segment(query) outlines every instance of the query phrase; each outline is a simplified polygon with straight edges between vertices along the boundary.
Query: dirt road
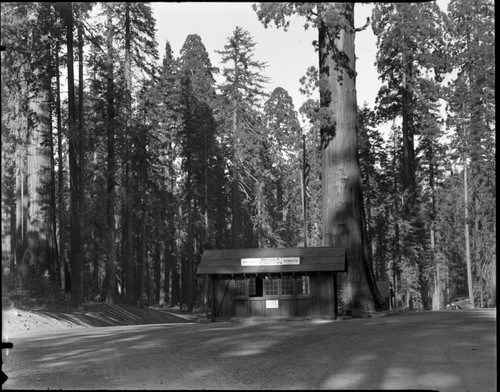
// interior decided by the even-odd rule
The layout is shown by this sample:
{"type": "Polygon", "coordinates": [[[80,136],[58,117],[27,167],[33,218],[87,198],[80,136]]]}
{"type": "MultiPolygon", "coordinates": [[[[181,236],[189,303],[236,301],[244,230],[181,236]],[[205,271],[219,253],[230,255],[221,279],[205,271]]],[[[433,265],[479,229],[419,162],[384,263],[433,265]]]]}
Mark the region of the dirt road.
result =
{"type": "Polygon", "coordinates": [[[408,313],[387,317],[330,321],[303,321],[243,323],[221,322],[206,324],[172,324],[118,327],[86,328],[14,336],[9,338],[15,347],[7,353],[2,350],[3,370],[9,377],[2,389],[352,389],[426,389],[444,391],[496,391],[496,310],[478,310],[408,313]]]}

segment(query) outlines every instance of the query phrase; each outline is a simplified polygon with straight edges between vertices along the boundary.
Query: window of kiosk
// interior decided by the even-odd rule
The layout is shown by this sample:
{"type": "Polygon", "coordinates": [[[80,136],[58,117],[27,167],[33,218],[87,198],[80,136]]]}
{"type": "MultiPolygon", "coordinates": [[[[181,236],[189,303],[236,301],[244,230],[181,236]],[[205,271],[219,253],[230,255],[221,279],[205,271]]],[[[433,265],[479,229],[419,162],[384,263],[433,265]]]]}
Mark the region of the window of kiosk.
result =
{"type": "Polygon", "coordinates": [[[233,293],[234,293],[234,297],[246,297],[247,295],[247,280],[242,277],[237,277],[233,280],[235,280],[234,288],[233,293]]]}
{"type": "Polygon", "coordinates": [[[308,275],[299,275],[297,276],[296,277],[296,292],[297,296],[310,296],[310,279],[308,275]]]}
{"type": "Polygon", "coordinates": [[[266,276],[264,279],[264,291],[266,296],[276,296],[276,298],[279,294],[280,280],[279,276],[266,276]]]}
{"type": "Polygon", "coordinates": [[[248,281],[249,295],[251,297],[262,297],[263,295],[263,281],[262,277],[258,276],[254,277],[250,277],[248,281]]]}
{"type": "Polygon", "coordinates": [[[281,281],[280,294],[282,297],[293,296],[294,294],[294,285],[295,281],[293,275],[284,275],[281,277],[281,281]]]}

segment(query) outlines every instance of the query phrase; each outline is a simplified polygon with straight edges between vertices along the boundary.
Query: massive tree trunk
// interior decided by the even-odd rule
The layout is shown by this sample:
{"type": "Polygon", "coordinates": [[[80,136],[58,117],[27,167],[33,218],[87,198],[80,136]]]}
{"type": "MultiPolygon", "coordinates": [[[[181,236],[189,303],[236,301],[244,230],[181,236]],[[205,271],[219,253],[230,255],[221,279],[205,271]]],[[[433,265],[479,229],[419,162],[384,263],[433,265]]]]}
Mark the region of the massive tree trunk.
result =
{"type": "Polygon", "coordinates": [[[356,123],[357,109],[355,83],[354,22],[354,4],[329,4],[321,6],[326,12],[333,13],[338,19],[335,26],[326,25],[324,17],[319,23],[320,110],[323,114],[321,129],[322,155],[323,227],[323,246],[346,247],[347,256],[348,274],[340,274],[343,280],[342,299],[346,309],[355,308],[374,311],[374,299],[368,283],[363,253],[362,206],[362,195],[360,166],[358,157],[356,123]],[[339,26],[338,32],[334,30],[339,26]]]}
{"type": "Polygon", "coordinates": [[[29,110],[37,116],[36,121],[31,129],[31,136],[28,148],[27,169],[27,181],[29,200],[27,228],[27,235],[29,258],[29,265],[35,267],[39,272],[53,274],[50,258],[53,252],[52,229],[50,211],[50,196],[51,174],[50,149],[44,142],[50,131],[50,117],[48,103],[48,86],[42,82],[43,86],[39,86],[38,90],[29,103],[29,110]]]}

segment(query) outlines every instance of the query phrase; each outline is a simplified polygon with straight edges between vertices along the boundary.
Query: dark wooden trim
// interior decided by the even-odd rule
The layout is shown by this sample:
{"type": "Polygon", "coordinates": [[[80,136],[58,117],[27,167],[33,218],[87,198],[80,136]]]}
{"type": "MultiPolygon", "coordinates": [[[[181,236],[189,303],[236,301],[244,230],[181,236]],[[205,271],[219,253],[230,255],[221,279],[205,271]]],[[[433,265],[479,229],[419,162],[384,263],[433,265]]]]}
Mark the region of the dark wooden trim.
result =
{"type": "Polygon", "coordinates": [[[234,249],[215,249],[205,250],[202,256],[205,259],[237,259],[255,257],[255,258],[264,257],[330,257],[334,256],[341,257],[345,257],[345,248],[329,247],[310,247],[308,248],[300,247],[298,248],[256,248],[234,249]]]}

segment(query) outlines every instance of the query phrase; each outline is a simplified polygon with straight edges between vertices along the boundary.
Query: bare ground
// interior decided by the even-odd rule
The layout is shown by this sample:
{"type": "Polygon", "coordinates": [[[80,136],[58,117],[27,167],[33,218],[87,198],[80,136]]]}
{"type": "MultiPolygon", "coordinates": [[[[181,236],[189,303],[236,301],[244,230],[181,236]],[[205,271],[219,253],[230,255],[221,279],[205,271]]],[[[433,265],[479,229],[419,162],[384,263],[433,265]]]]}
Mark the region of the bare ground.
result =
{"type": "Polygon", "coordinates": [[[161,324],[62,329],[57,331],[21,331],[11,338],[15,348],[2,354],[3,370],[9,377],[3,388],[8,389],[272,389],[397,390],[417,389],[457,392],[496,391],[496,309],[474,309],[462,311],[423,312],[402,313],[388,317],[376,317],[345,320],[246,321],[161,324]]]}
{"type": "MultiPolygon", "coordinates": [[[[21,333],[52,331],[82,327],[98,327],[128,325],[124,321],[112,315],[96,311],[99,304],[94,304],[97,306],[88,306],[92,311],[81,309],[48,307],[38,307],[32,308],[24,306],[10,306],[6,309],[2,310],[2,332],[3,336],[12,336],[21,333]]],[[[141,318],[140,324],[150,324],[184,322],[194,322],[203,318],[203,315],[195,314],[183,314],[176,308],[169,308],[160,310],[158,307],[152,308],[141,308],[137,306],[131,306],[121,305],[121,307],[141,318]]]]}

